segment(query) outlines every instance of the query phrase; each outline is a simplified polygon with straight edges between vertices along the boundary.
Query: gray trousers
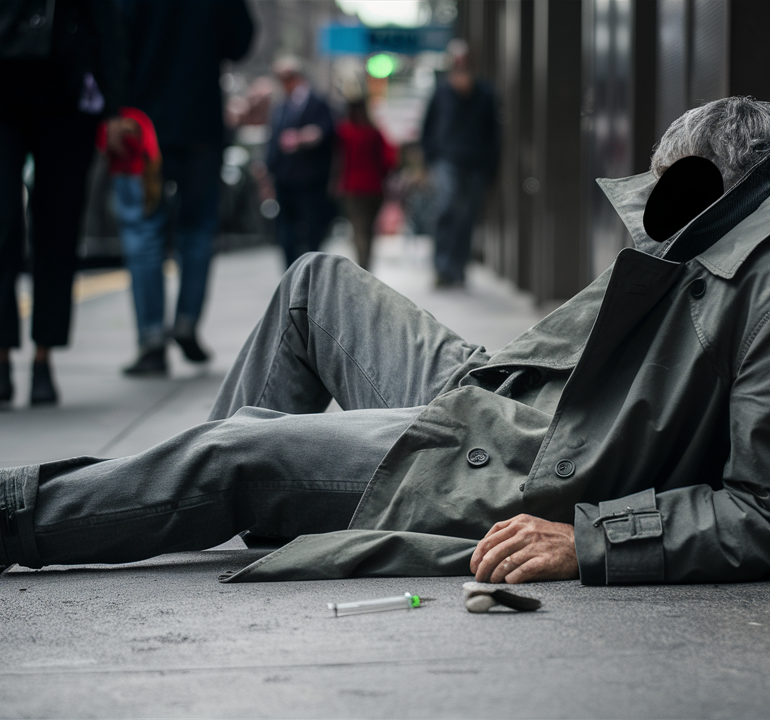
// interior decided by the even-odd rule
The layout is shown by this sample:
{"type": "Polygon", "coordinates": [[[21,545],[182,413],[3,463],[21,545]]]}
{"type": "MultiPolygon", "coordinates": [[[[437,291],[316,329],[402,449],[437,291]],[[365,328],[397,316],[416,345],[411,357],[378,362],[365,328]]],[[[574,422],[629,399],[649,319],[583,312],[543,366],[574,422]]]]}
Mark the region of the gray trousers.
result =
{"type": "Polygon", "coordinates": [[[468,370],[486,362],[485,349],[467,343],[416,306],[347,259],[311,253],[301,258],[286,272],[266,312],[246,342],[217,397],[208,421],[135,456],[111,460],[77,458],[31,467],[0,470],[0,533],[5,551],[0,546],[0,564],[40,565],[133,561],[168,552],[205,549],[225,541],[244,529],[253,528],[261,535],[282,537],[345,529],[368,482],[387,451],[433,397],[454,385],[468,370]],[[346,412],[324,413],[332,396],[346,412]]]}

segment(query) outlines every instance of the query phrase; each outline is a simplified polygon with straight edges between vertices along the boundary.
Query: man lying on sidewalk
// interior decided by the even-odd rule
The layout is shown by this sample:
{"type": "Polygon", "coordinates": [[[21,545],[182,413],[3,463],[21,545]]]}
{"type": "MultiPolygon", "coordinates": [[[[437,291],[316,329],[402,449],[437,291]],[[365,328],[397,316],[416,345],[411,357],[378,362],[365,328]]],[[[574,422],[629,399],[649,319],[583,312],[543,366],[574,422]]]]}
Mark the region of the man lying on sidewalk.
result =
{"type": "Polygon", "coordinates": [[[0,564],[123,563],[162,553],[209,548],[250,527],[261,536],[301,537],[227,579],[309,579],[369,575],[454,575],[474,572],[478,580],[516,582],[580,577],[584,583],[735,581],[762,578],[770,569],[770,247],[770,104],[734,97],[690,111],[671,126],[654,154],[651,173],[600,183],[625,222],[638,249],[623,249],[613,267],[570,301],[494,355],[468,343],[351,262],[334,256],[306,255],[291,267],[226,379],[207,422],[136,456],[105,461],[84,457],[0,471],[0,564]],[[333,396],[346,412],[322,413],[333,396]],[[683,207],[691,217],[675,217],[683,207]]]}

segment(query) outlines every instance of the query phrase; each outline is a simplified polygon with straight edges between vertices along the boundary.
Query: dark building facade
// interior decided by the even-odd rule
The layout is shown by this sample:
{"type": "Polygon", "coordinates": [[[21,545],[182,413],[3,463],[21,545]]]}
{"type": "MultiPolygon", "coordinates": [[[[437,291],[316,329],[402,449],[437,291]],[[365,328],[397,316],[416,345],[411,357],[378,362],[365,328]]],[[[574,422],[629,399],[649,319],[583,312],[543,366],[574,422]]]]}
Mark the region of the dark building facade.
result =
{"type": "Polygon", "coordinates": [[[494,82],[500,95],[504,139],[502,163],[478,241],[486,262],[546,303],[572,296],[605,269],[623,246],[625,234],[593,178],[616,177],[647,171],[654,143],[674,118],[689,108],[726,95],[739,94],[770,100],[770,1],[755,0],[459,0],[458,33],[471,43],[480,73],[494,82]]]}

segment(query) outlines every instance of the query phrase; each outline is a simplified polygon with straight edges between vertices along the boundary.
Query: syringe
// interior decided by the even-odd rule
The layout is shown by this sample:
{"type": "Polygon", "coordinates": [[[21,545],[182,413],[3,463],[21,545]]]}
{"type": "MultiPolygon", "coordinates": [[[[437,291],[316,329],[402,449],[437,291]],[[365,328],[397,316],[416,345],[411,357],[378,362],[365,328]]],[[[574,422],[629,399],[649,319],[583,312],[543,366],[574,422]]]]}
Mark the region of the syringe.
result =
{"type": "Polygon", "coordinates": [[[333,613],[335,617],[339,617],[347,615],[369,613],[396,610],[407,610],[420,607],[421,603],[419,596],[407,592],[403,595],[399,596],[354,602],[340,603],[328,603],[328,607],[333,613]]]}

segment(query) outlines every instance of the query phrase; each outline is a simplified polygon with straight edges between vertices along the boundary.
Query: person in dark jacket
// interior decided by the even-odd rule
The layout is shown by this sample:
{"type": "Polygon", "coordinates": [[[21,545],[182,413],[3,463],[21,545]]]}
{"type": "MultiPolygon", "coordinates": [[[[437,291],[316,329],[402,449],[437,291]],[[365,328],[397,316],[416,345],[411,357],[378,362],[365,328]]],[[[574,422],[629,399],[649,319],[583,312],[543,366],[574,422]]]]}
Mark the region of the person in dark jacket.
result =
{"type": "Polygon", "coordinates": [[[422,143],[425,162],[429,167],[435,195],[435,226],[434,230],[436,283],[440,288],[464,284],[465,269],[471,253],[472,232],[488,186],[497,164],[499,149],[499,132],[495,96],[489,85],[474,76],[468,46],[462,39],[452,40],[447,49],[452,59],[452,67],[446,80],[439,83],[427,109],[423,124],[422,143]]]}
{"type": "Polygon", "coordinates": [[[167,369],[163,263],[171,226],[180,272],[180,285],[171,335],[190,362],[205,362],[210,354],[200,346],[196,333],[204,302],[211,257],[218,227],[219,179],[224,135],[220,70],[223,59],[238,60],[248,52],[254,33],[254,23],[243,0],[121,0],[128,49],[129,69],[127,104],[144,112],[154,124],[160,148],[165,189],[160,205],[148,215],[143,215],[144,187],[140,177],[117,176],[113,187],[125,261],[131,273],[139,349],[137,359],[123,370],[127,375],[138,376],[166,373],[167,369]]]}
{"type": "Polygon", "coordinates": [[[24,261],[25,220],[22,187],[22,170],[29,155],[34,161],[34,180],[29,199],[28,229],[34,286],[32,338],[36,345],[30,395],[31,404],[51,404],[59,400],[50,365],[50,349],[68,344],[72,305],[72,285],[76,264],[76,247],[85,196],[86,175],[92,158],[96,128],[100,118],[107,118],[107,139],[112,151],[120,155],[127,126],[118,116],[118,108],[124,100],[124,58],[116,5],[111,0],[6,0],[0,4],[0,228],[0,404],[12,401],[14,393],[9,350],[20,345],[19,311],[16,294],[16,281],[24,261]]]}
{"type": "Polygon", "coordinates": [[[274,111],[271,124],[272,130],[266,161],[268,169],[273,177],[280,210],[276,220],[276,231],[288,267],[304,252],[317,251],[324,239],[332,214],[329,186],[335,135],[332,114],[326,101],[312,89],[303,73],[300,61],[292,57],[283,57],[274,62],[273,70],[285,94],[284,102],[274,111]]]}

